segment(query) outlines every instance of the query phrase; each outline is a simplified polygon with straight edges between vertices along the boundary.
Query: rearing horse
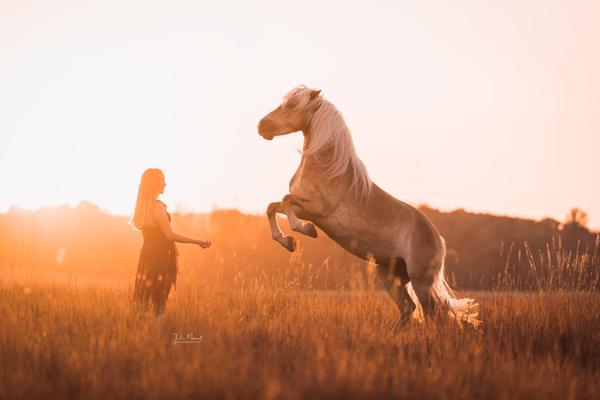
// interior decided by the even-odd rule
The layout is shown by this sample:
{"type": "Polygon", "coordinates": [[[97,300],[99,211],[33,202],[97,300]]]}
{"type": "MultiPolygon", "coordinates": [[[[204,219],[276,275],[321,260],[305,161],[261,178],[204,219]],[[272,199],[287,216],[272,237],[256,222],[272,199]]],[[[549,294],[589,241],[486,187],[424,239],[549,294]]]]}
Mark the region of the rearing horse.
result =
{"type": "Polygon", "coordinates": [[[269,204],[267,212],[273,239],[292,252],[296,247],[295,238],[282,234],[276,219],[276,213],[286,214],[292,230],[311,237],[317,237],[316,225],[347,251],[363,259],[376,262],[378,274],[391,297],[398,307],[400,314],[394,328],[396,332],[408,321],[417,308],[409,292],[412,287],[425,317],[431,316],[438,305],[447,310],[454,319],[477,325],[477,303],[468,298],[456,299],[444,278],[445,242],[429,218],[413,207],[393,197],[371,181],[363,164],[356,154],[350,132],[341,114],[336,107],[322,96],[320,90],[299,86],[289,92],[278,107],[259,121],[258,132],[264,139],[271,140],[276,136],[302,131],[304,135],[303,151],[300,165],[289,183],[289,192],[281,201],[269,204]]]}

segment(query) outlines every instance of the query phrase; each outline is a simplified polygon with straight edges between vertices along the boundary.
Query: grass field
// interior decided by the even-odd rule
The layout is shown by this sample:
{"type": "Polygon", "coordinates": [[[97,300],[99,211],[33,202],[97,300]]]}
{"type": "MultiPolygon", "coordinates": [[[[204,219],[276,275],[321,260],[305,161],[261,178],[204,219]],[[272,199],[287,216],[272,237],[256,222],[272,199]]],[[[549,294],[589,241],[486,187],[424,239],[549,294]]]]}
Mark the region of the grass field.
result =
{"type": "Polygon", "coordinates": [[[181,281],[168,305],[166,314],[158,319],[130,309],[131,285],[82,284],[70,282],[0,280],[0,399],[37,398],[274,398],[461,398],[500,399],[528,398],[559,399],[594,398],[600,391],[600,294],[587,292],[556,292],[548,293],[484,292],[471,293],[481,302],[482,329],[461,328],[443,319],[422,323],[412,322],[405,331],[395,336],[390,332],[397,312],[384,291],[372,290],[349,292],[287,291],[283,286],[238,282],[229,287],[221,283],[181,281]],[[174,337],[195,337],[194,343],[174,343],[174,337]]]}

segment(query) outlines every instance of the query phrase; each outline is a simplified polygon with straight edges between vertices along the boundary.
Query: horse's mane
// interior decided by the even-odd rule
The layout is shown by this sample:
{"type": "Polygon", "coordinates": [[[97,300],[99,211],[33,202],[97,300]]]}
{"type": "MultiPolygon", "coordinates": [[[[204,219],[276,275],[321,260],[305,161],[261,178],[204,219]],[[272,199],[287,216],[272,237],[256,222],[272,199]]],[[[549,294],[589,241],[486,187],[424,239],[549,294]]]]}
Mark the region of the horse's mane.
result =
{"type": "MultiPolygon", "coordinates": [[[[356,153],[350,131],[345,122],[341,113],[334,104],[319,95],[320,105],[309,122],[310,136],[308,143],[303,150],[304,155],[314,155],[318,161],[320,151],[332,149],[332,159],[324,161],[326,180],[343,175],[350,167],[353,173],[352,187],[363,196],[368,197],[372,187],[372,182],[369,177],[366,168],[356,153]]],[[[293,97],[297,98],[299,107],[306,106],[310,100],[310,90],[303,86],[299,86],[288,93],[284,99],[284,103],[293,97]]]]}

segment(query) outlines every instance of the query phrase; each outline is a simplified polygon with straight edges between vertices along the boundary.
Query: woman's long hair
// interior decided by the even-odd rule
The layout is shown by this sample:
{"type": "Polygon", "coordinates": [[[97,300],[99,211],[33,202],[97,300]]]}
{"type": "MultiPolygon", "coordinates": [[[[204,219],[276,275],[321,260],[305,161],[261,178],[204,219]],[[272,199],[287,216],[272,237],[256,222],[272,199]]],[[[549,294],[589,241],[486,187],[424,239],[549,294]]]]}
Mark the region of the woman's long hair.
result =
{"type": "Polygon", "coordinates": [[[152,208],[157,198],[161,191],[164,180],[164,174],[160,169],[154,168],[149,168],[143,172],[139,186],[135,210],[131,223],[136,229],[140,230],[152,221],[152,208]]]}

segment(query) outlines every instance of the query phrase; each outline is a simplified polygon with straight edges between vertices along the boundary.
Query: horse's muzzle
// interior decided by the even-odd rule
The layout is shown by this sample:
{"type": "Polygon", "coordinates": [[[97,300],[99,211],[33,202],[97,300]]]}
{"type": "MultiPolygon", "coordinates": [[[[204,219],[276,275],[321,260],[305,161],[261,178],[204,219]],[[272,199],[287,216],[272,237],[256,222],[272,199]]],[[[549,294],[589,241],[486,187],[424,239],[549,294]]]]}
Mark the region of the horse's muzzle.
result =
{"type": "Polygon", "coordinates": [[[272,140],[274,136],[275,135],[265,132],[265,131],[269,123],[267,119],[263,118],[264,119],[261,119],[258,125],[258,132],[260,136],[267,140],[272,140]]]}

